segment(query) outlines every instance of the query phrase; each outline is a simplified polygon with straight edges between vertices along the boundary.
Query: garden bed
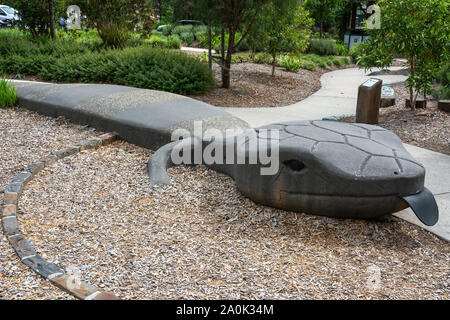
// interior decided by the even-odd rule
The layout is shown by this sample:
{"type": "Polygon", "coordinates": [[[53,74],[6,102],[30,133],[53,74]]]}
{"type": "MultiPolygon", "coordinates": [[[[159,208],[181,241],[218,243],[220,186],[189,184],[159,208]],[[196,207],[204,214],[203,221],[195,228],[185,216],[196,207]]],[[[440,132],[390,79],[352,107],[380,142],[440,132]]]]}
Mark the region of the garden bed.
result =
{"type": "Polygon", "coordinates": [[[164,91],[181,94],[200,94],[206,92],[214,86],[213,78],[207,66],[196,58],[174,50],[164,49],[154,43],[139,42],[122,49],[105,49],[89,42],[79,42],[74,39],[61,38],[53,42],[49,40],[41,42],[32,41],[27,34],[14,30],[0,30],[0,73],[8,74],[11,79],[27,79],[32,78],[40,80],[70,83],[82,82],[87,83],[108,83],[164,91]]]}
{"type": "MultiPolygon", "coordinates": [[[[105,291],[110,291],[126,299],[350,299],[449,299],[448,264],[450,253],[447,243],[421,228],[394,217],[380,221],[341,220],[294,213],[258,205],[242,196],[231,178],[202,167],[177,167],[169,170],[173,184],[150,189],[145,163],[152,152],[120,141],[111,145],[64,158],[41,171],[24,189],[18,217],[22,232],[47,261],[55,263],[63,269],[79,270],[83,279],[105,291]],[[380,288],[372,290],[366,285],[375,267],[381,274],[380,288]]],[[[77,143],[97,133],[69,123],[62,119],[52,119],[19,109],[2,109],[0,115],[3,132],[7,132],[2,141],[2,172],[6,172],[1,179],[3,185],[25,165],[51,152],[77,143]]],[[[3,236],[0,249],[1,293],[3,299],[68,299],[72,298],[31,272],[16,256],[3,236]]]]}
{"type": "MultiPolygon", "coordinates": [[[[0,189],[0,198],[3,202],[3,192],[5,187],[16,174],[20,172],[28,165],[60,149],[73,145],[98,134],[90,128],[74,125],[63,119],[54,119],[43,116],[36,113],[17,108],[0,109],[0,189]]],[[[73,299],[70,295],[64,293],[37,275],[21,262],[7,240],[0,230],[0,299],[73,299]]],[[[24,212],[19,211],[19,219],[24,212]]]]}
{"type": "MultiPolygon", "coordinates": [[[[437,106],[437,101],[428,96],[427,109],[418,109],[414,112],[410,109],[405,107],[405,99],[409,97],[409,92],[404,83],[392,85],[396,94],[396,102],[395,106],[381,109],[378,125],[392,131],[400,137],[403,142],[438,152],[450,155],[450,114],[438,109],[437,106]]],[[[354,122],[356,117],[347,117],[340,120],[346,122],[354,122]]]]}
{"type": "Polygon", "coordinates": [[[233,64],[231,68],[231,89],[226,89],[220,88],[221,78],[221,70],[216,64],[214,67],[217,87],[205,94],[201,95],[192,95],[191,97],[216,106],[229,107],[276,107],[285,106],[296,103],[310,96],[321,88],[320,78],[324,73],[343,68],[355,67],[351,65],[339,67],[318,68],[314,71],[302,69],[298,72],[291,72],[277,66],[275,77],[271,77],[272,66],[265,64],[258,64],[249,62],[233,64]]]}
{"type": "Polygon", "coordinates": [[[19,218],[23,233],[33,240],[39,253],[46,255],[50,261],[57,261],[61,267],[78,269],[85,280],[126,299],[390,299],[449,299],[448,271],[449,247],[444,241],[416,226],[394,217],[381,221],[342,220],[293,213],[258,205],[242,196],[230,178],[202,167],[177,167],[168,171],[174,182],[168,186],[150,188],[146,168],[146,162],[152,151],[117,141],[109,146],[68,157],[41,171],[24,191],[21,208],[26,214],[19,218]],[[371,290],[367,284],[374,268],[379,270],[381,278],[380,288],[371,290]]]}

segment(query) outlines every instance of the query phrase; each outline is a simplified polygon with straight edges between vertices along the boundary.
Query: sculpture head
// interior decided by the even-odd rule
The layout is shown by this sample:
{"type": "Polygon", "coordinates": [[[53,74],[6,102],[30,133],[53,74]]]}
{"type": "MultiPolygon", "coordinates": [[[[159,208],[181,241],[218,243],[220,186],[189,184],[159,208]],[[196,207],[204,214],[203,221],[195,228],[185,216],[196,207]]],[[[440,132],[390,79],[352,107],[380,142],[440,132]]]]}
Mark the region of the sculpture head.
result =
{"type": "MultiPolygon", "coordinates": [[[[270,206],[313,214],[349,218],[373,218],[393,213],[409,207],[404,197],[419,195],[424,191],[425,169],[405,150],[400,139],[390,131],[371,125],[325,121],[302,121],[298,122],[276,124],[260,128],[270,130],[279,130],[279,171],[274,175],[260,175],[258,165],[247,164],[235,166],[234,176],[240,190],[251,199],[270,206]]],[[[248,140],[241,148],[246,147],[245,154],[251,154],[252,143],[248,140]]],[[[268,138],[257,136],[258,140],[268,138]]]]}

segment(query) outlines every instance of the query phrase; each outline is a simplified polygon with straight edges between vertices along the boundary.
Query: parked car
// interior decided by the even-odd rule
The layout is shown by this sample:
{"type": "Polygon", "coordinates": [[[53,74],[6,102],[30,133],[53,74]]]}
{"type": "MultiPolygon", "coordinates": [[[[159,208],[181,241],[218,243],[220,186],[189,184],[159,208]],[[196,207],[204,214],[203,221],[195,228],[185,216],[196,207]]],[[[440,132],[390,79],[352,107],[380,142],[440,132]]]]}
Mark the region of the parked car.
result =
{"type": "Polygon", "coordinates": [[[18,11],[13,8],[10,7],[5,5],[0,5],[0,17],[4,19],[1,20],[8,20],[11,22],[17,21],[20,19],[18,13],[18,11]]]}
{"type": "MultiPolygon", "coordinates": [[[[206,25],[202,22],[197,20],[181,20],[171,25],[174,29],[177,26],[190,25],[197,26],[206,25]]],[[[159,27],[158,25],[157,31],[163,32],[169,25],[160,25],[159,27]]]]}
{"type": "Polygon", "coordinates": [[[0,27],[11,27],[12,25],[12,24],[11,20],[1,15],[0,16],[0,27]]]}

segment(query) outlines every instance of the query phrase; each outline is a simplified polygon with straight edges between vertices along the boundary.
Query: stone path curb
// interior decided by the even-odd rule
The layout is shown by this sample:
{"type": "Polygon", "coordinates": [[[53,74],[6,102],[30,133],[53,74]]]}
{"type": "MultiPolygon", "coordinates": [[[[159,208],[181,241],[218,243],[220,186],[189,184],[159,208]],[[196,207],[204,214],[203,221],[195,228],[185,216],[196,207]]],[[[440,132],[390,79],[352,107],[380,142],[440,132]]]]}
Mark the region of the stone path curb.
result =
{"type": "Polygon", "coordinates": [[[56,286],[79,299],[86,300],[120,300],[120,298],[111,293],[101,291],[97,288],[83,281],[77,282],[74,276],[67,274],[55,264],[46,262],[41,256],[37,254],[34,248],[21,232],[17,218],[18,204],[23,190],[27,183],[31,181],[37,173],[54,162],[67,156],[73,155],[81,151],[96,148],[110,144],[118,138],[115,134],[107,133],[95,138],[89,139],[76,146],[73,146],[57,152],[43,159],[28,166],[21,172],[15,176],[5,190],[3,204],[1,210],[1,218],[5,237],[7,237],[11,245],[23,263],[38,274],[56,286]]]}

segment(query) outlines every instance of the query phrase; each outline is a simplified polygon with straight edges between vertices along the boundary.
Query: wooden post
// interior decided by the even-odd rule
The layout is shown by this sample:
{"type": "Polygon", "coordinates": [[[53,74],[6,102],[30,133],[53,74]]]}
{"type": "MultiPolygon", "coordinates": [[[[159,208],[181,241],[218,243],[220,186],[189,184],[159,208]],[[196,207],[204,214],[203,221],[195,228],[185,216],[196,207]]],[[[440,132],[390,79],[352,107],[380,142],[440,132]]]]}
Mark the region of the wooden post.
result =
{"type": "Polygon", "coordinates": [[[356,113],[356,122],[359,123],[374,124],[378,124],[379,115],[379,111],[381,104],[381,96],[382,80],[373,78],[371,78],[361,85],[359,87],[357,106],[356,113]]]}

